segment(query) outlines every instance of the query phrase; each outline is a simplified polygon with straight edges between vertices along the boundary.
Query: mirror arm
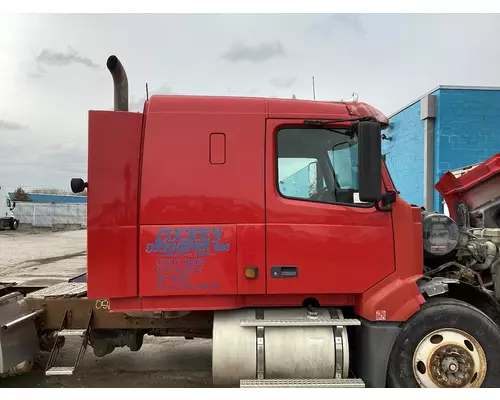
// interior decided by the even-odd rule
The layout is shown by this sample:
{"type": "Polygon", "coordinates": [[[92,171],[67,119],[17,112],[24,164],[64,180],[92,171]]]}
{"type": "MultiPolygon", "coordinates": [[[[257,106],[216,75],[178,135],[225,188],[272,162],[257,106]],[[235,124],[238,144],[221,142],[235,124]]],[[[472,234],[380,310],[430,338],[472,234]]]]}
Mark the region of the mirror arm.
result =
{"type": "Polygon", "coordinates": [[[387,212],[392,210],[392,205],[396,200],[396,192],[392,191],[388,191],[382,195],[380,202],[375,202],[375,207],[378,211],[382,211],[387,212]]]}
{"type": "Polygon", "coordinates": [[[388,205],[380,204],[380,202],[376,202],[375,204],[375,208],[379,211],[387,212],[392,211],[392,205],[390,202],[388,205]]]}

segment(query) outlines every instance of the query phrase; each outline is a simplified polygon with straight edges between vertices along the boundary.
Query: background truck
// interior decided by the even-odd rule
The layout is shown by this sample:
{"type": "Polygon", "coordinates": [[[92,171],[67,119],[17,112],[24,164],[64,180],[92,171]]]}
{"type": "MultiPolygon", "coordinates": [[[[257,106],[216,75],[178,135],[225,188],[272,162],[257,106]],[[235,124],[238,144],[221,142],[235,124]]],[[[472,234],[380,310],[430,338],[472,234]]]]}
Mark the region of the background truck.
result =
{"type": "Polygon", "coordinates": [[[16,230],[19,225],[19,221],[14,215],[13,211],[16,205],[15,201],[11,201],[7,189],[4,187],[0,186],[0,228],[9,228],[12,230],[16,230]]]}
{"type": "Polygon", "coordinates": [[[459,178],[448,172],[436,186],[447,202],[451,216],[426,211],[402,200],[381,157],[381,130],[388,126],[387,118],[368,104],[253,98],[182,96],[153,96],[145,102],[142,114],[128,112],[128,80],[120,61],[113,55],[106,61],[113,78],[115,111],[89,111],[88,183],[76,178],[70,182],[74,193],[88,189],[88,265],[84,281],[63,283],[31,292],[18,286],[0,299],[0,372],[6,375],[30,371],[32,358],[40,351],[51,351],[45,375],[73,374],[89,343],[98,357],[111,353],[117,346],[139,351],[144,335],[212,338],[212,372],[214,385],[249,387],[500,387],[500,314],[499,253],[500,155],[490,158],[459,178]],[[298,163],[308,167],[305,190],[284,191],[281,182],[298,163]],[[57,354],[64,341],[79,338],[81,345],[74,365],[59,365],[57,354]]]}

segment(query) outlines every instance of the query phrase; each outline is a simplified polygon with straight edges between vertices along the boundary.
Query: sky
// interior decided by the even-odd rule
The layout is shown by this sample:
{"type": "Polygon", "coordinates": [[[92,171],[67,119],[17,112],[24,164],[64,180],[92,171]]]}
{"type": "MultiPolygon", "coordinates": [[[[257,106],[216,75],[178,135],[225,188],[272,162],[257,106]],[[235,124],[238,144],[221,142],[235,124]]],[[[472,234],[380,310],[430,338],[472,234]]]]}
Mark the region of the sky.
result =
{"type": "Polygon", "coordinates": [[[388,115],[439,85],[500,86],[500,46],[495,45],[496,38],[500,37],[500,15],[496,14],[268,14],[120,14],[0,14],[0,185],[12,190],[19,186],[29,190],[35,188],[53,188],[68,189],[71,177],[86,177],[87,153],[87,118],[89,109],[111,109],[113,105],[112,79],[105,66],[108,55],[115,54],[122,60],[129,79],[130,110],[141,111],[147,81],[150,94],[179,94],[256,96],[312,99],[312,76],[315,77],[316,99],[332,101],[350,98],[353,93],[388,115]]]}

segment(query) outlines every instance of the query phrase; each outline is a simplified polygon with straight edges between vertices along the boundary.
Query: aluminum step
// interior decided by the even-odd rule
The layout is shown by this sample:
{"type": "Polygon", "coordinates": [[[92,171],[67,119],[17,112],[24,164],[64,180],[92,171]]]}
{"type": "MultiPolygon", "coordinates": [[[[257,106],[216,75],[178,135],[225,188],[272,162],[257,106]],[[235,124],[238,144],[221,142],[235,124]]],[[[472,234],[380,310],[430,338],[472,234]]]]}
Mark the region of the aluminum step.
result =
{"type": "Polygon", "coordinates": [[[69,309],[66,311],[61,322],[61,330],[57,332],[53,346],[48,360],[46,365],[45,374],[47,376],[52,376],[65,375],[63,376],[73,375],[79,365],[85,354],[89,338],[88,334],[91,327],[91,322],[93,313],[90,309],[86,327],[86,329],[67,329],[69,309]],[[56,366],[56,364],[61,346],[60,344],[64,345],[65,341],[70,338],[77,338],[72,340],[74,341],[80,342],[80,346],[73,366],[56,366]]]}
{"type": "Polygon", "coordinates": [[[59,336],[65,336],[63,337],[72,336],[82,336],[85,334],[86,330],[84,329],[64,329],[56,333],[59,336]]]}
{"type": "Polygon", "coordinates": [[[64,376],[73,375],[73,373],[75,369],[74,367],[52,367],[45,371],[45,375],[48,376],[64,376]]]}
{"type": "Polygon", "coordinates": [[[240,388],[365,388],[364,382],[360,379],[253,379],[249,380],[240,380],[240,388]]]}
{"type": "Polygon", "coordinates": [[[41,299],[53,297],[81,297],[85,295],[87,291],[87,283],[63,282],[58,284],[47,287],[34,292],[29,293],[26,297],[31,298],[37,299],[41,299]]]}
{"type": "Polygon", "coordinates": [[[310,326],[357,326],[361,325],[360,321],[356,319],[341,319],[319,318],[313,318],[309,319],[284,319],[260,320],[256,319],[240,320],[240,326],[245,327],[266,327],[289,326],[296,326],[301,327],[310,326]]]}

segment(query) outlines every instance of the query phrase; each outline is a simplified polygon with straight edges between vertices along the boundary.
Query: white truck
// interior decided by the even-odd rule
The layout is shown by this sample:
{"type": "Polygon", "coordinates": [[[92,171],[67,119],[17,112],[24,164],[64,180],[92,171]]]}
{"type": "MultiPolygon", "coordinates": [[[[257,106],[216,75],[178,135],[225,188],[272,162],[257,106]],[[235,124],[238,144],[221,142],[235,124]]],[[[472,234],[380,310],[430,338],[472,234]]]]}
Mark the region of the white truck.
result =
{"type": "Polygon", "coordinates": [[[9,227],[12,230],[16,230],[19,225],[19,220],[15,216],[13,211],[16,205],[15,201],[12,201],[9,196],[7,189],[4,187],[0,186],[0,229],[9,227]]]}

